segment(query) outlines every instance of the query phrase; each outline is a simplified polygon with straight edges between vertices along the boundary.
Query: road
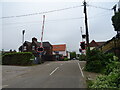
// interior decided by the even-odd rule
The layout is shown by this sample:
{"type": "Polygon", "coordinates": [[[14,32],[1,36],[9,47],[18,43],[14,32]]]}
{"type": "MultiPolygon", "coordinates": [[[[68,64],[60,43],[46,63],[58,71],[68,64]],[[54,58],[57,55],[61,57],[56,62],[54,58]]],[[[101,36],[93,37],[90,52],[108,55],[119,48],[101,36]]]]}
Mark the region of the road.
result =
{"type": "Polygon", "coordinates": [[[44,64],[32,66],[27,66],[21,67],[23,66],[3,66],[2,68],[3,72],[3,77],[2,84],[3,88],[86,88],[86,84],[84,76],[84,74],[80,65],[80,61],[76,60],[72,60],[70,61],[53,61],[44,63],[44,64]]]}

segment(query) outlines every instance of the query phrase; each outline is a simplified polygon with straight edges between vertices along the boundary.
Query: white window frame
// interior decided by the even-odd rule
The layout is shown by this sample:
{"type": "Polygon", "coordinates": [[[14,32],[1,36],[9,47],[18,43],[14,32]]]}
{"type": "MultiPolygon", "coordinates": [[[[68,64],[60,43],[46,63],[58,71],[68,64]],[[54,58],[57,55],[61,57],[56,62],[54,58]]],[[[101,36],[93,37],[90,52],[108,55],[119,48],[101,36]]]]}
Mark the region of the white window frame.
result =
{"type": "Polygon", "coordinates": [[[35,50],[35,46],[32,46],[32,50],[35,50]]]}
{"type": "Polygon", "coordinates": [[[24,46],[23,50],[26,51],[27,50],[27,46],[24,46]]]}

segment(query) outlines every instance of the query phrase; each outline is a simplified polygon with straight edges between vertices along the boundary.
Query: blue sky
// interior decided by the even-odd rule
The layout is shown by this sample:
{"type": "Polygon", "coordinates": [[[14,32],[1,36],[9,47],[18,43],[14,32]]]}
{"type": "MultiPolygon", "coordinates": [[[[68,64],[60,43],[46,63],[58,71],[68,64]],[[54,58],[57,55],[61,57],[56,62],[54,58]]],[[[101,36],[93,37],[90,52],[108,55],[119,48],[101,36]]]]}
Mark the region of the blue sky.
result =
{"type": "MultiPolygon", "coordinates": [[[[66,10],[49,13],[45,13],[46,18],[45,22],[45,26],[44,33],[43,41],[48,41],[52,44],[60,44],[64,43],[67,44],[67,50],[70,51],[74,51],[79,52],[79,44],[82,40],[81,38],[81,34],[80,27],[84,28],[83,29],[84,34],[85,33],[85,29],[84,20],[84,15],[83,11],[83,7],[76,7],[78,8],[73,8],[66,10]]],[[[2,32],[2,47],[5,50],[13,49],[18,50],[19,47],[22,43],[22,30],[25,30],[25,40],[27,41],[31,41],[32,37],[36,37],[40,42],[42,23],[42,18],[43,14],[37,14],[39,15],[34,15],[22,17],[7,18],[3,18],[2,21],[2,31],[1,30],[0,32],[2,32]]],[[[103,7],[106,8],[110,9],[114,6],[113,5],[117,3],[117,1],[113,2],[90,2],[93,0],[88,0],[88,5],[97,6],[95,7],[88,6],[88,23],[89,27],[90,41],[94,39],[96,41],[106,41],[112,38],[116,33],[112,25],[111,18],[114,14],[112,10],[109,10],[98,8],[97,7],[103,7]]],[[[16,2],[12,1],[14,2],[3,2],[2,5],[2,15],[3,17],[12,16],[16,16],[28,14],[32,13],[36,13],[48,11],[76,6],[78,6],[82,5],[82,2],[77,2],[79,1],[73,2],[34,2],[36,1],[28,2],[16,2]]]]}

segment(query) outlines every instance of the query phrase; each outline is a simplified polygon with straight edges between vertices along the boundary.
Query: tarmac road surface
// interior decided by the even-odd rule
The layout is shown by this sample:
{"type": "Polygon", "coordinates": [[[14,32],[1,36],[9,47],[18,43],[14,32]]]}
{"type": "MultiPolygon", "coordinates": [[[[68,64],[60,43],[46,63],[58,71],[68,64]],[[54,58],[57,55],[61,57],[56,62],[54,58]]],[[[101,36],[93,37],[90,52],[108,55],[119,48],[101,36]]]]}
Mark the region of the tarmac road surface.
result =
{"type": "Polygon", "coordinates": [[[81,62],[77,60],[72,60],[70,61],[53,61],[47,62],[43,64],[32,66],[4,66],[3,64],[2,69],[2,87],[5,88],[86,88],[86,84],[84,74],[82,71],[82,69],[79,63],[81,62]]]}

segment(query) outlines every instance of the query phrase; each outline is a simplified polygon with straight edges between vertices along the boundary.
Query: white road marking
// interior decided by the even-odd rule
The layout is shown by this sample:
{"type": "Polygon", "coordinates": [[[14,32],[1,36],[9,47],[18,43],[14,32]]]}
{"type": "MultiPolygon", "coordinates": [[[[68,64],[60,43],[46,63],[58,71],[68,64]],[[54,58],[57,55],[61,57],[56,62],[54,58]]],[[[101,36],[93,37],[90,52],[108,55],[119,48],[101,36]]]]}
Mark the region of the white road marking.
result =
{"type": "Polygon", "coordinates": [[[51,64],[46,64],[49,65],[51,64]]]}
{"type": "Polygon", "coordinates": [[[82,71],[84,68],[83,66],[82,71]]]}
{"type": "Polygon", "coordinates": [[[9,85],[3,85],[2,88],[4,88],[8,86],[9,85]]]}
{"type": "Polygon", "coordinates": [[[60,67],[58,67],[49,74],[51,75],[60,67]]]}
{"type": "Polygon", "coordinates": [[[63,65],[62,63],[61,65],[63,65]]]}
{"type": "Polygon", "coordinates": [[[84,76],[84,75],[81,68],[80,64],[78,62],[78,65],[82,75],[83,78],[84,76]]]}

